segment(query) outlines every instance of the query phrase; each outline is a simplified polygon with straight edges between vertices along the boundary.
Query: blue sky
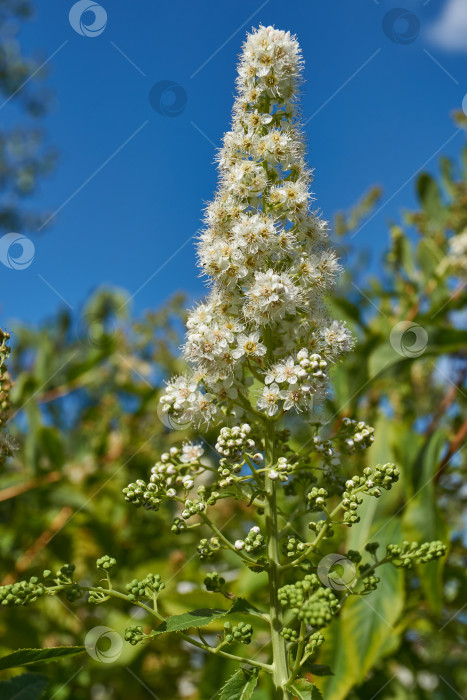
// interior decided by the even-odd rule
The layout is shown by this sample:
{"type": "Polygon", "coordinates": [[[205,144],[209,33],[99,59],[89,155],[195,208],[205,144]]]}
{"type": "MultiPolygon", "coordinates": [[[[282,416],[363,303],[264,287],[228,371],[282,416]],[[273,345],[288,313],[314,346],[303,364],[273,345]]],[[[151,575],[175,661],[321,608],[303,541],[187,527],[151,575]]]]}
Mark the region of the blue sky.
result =
{"type": "MultiPolygon", "coordinates": [[[[54,215],[43,232],[26,232],[35,244],[35,260],[23,271],[1,266],[0,322],[9,326],[16,320],[32,324],[53,314],[61,304],[79,310],[87,295],[99,285],[115,285],[129,290],[136,313],[157,306],[172,293],[183,288],[193,299],[203,294],[203,285],[196,270],[192,237],[199,228],[204,203],[211,198],[217,183],[213,155],[230,120],[237,57],[246,31],[262,22],[297,33],[306,62],[303,104],[311,165],[316,169],[314,192],[326,218],[352,205],[372,183],[382,184],[385,193],[379,211],[354,239],[356,247],[370,249],[374,267],[388,240],[386,222],[414,204],[414,177],[421,168],[435,171],[440,154],[458,155],[463,139],[450,118],[451,110],[460,108],[467,89],[467,52],[457,36],[455,50],[449,50],[450,25],[459,28],[455,13],[458,0],[404,0],[407,13],[383,32],[383,20],[399,3],[382,0],[267,0],[259,3],[251,0],[155,3],[102,0],[106,27],[91,37],[79,34],[68,21],[72,0],[38,0],[36,16],[24,28],[19,36],[27,53],[39,52],[48,69],[47,84],[55,95],[54,111],[42,121],[50,144],[56,147],[60,155],[56,171],[42,183],[31,204],[54,215]],[[152,87],[164,80],[180,85],[174,117],[155,111],[149,98],[152,87]]],[[[7,122],[15,117],[11,102],[1,113],[7,122]]],[[[89,12],[81,18],[87,26],[95,17],[89,12]]],[[[166,92],[162,100],[167,104],[173,94],[166,92]]]]}

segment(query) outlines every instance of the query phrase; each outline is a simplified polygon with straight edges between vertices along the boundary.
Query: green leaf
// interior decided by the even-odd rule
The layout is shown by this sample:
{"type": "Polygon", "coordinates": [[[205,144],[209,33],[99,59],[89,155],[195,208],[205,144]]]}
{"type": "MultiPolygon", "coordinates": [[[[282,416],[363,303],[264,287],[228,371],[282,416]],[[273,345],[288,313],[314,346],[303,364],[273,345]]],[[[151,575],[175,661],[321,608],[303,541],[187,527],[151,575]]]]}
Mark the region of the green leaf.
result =
{"type": "Polygon", "coordinates": [[[369,359],[369,374],[372,379],[394,365],[404,361],[406,362],[410,359],[396,352],[390,343],[388,342],[377,347],[371,355],[369,359]]]}
{"type": "Polygon", "coordinates": [[[436,224],[442,224],[446,217],[447,210],[442,201],[441,195],[436,181],[427,173],[422,173],[417,180],[417,189],[420,202],[429,219],[436,224]]]}
{"type": "Polygon", "coordinates": [[[0,698],[3,700],[39,700],[42,696],[49,680],[43,676],[29,673],[17,676],[11,680],[5,681],[0,683],[0,698]]]}
{"type": "Polygon", "coordinates": [[[444,430],[437,430],[424,442],[415,459],[414,464],[411,470],[411,483],[408,485],[411,486],[409,496],[414,495],[429,482],[432,482],[441,459],[441,452],[446,441],[446,434],[444,430]]]}
{"type": "Polygon", "coordinates": [[[214,620],[222,617],[229,613],[230,610],[204,608],[177,615],[171,616],[165,619],[163,623],[151,633],[151,636],[157,636],[164,633],[182,631],[192,628],[197,628],[205,626],[214,620]]]}
{"type": "Polygon", "coordinates": [[[83,653],[87,648],[83,646],[65,646],[61,647],[56,647],[37,649],[20,649],[6,656],[0,658],[0,670],[3,670],[41,662],[42,663],[70,657],[83,653]]]}
{"type": "Polygon", "coordinates": [[[417,256],[419,264],[427,280],[433,276],[439,264],[444,257],[444,254],[438,245],[436,245],[432,239],[426,237],[420,240],[417,250],[417,256]]]}
{"type": "Polygon", "coordinates": [[[303,678],[298,678],[290,687],[290,691],[300,700],[323,700],[323,696],[316,686],[303,678]]]}
{"type": "Polygon", "coordinates": [[[244,669],[242,668],[235,673],[224,685],[220,692],[219,700],[248,700],[251,698],[257,684],[258,676],[258,669],[244,669]]]}
{"type": "MultiPolygon", "coordinates": [[[[412,471],[412,490],[404,511],[402,523],[404,537],[411,541],[418,541],[447,540],[447,526],[440,513],[437,504],[435,485],[435,477],[445,442],[446,436],[444,430],[438,430],[432,434],[422,447],[417,456],[412,471]]],[[[424,593],[431,607],[438,615],[441,611],[443,602],[443,587],[442,574],[446,559],[442,558],[440,560],[426,564],[416,565],[417,573],[424,593]]]]}
{"type": "Polygon", "coordinates": [[[445,156],[443,156],[440,160],[442,179],[445,188],[449,195],[455,196],[456,190],[453,173],[454,169],[454,164],[452,160],[445,156]]]}

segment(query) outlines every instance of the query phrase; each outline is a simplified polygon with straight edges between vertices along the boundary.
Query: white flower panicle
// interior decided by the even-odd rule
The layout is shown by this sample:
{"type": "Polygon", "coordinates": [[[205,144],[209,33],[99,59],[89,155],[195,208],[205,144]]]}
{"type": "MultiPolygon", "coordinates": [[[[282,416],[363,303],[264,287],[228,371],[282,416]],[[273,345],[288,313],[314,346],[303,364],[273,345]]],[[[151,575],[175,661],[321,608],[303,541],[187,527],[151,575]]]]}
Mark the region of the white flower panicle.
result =
{"type": "Polygon", "coordinates": [[[313,208],[313,196],[310,190],[312,174],[305,161],[305,144],[297,103],[302,61],[298,41],[287,32],[261,26],[246,38],[238,70],[237,89],[231,130],[225,134],[218,156],[219,185],[215,198],[206,209],[205,228],[200,236],[198,250],[200,268],[210,280],[210,295],[190,313],[184,353],[195,372],[190,378],[179,377],[169,383],[163,400],[163,410],[179,415],[187,415],[199,424],[233,412],[238,418],[253,376],[265,385],[256,407],[271,416],[281,410],[302,410],[310,406],[314,394],[325,391],[325,368],[353,346],[346,324],[328,319],[323,300],[324,295],[333,285],[339,270],[338,260],[327,244],[328,226],[313,208]]]}

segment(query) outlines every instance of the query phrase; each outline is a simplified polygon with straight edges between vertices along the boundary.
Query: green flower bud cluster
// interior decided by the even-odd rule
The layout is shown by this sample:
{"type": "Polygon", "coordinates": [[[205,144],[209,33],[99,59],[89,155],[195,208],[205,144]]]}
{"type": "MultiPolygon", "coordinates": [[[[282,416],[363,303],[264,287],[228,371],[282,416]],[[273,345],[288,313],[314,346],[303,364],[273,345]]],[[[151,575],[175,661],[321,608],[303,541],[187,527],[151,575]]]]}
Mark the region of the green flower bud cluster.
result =
{"type": "Polygon", "coordinates": [[[221,478],[219,482],[219,487],[224,488],[233,484],[237,481],[237,477],[235,475],[240,473],[242,468],[242,463],[238,462],[229,462],[226,458],[222,458],[219,463],[218,472],[221,478]]]}
{"type": "Polygon", "coordinates": [[[244,541],[245,545],[245,549],[248,553],[252,553],[261,551],[266,548],[266,543],[264,538],[258,526],[253,526],[250,530],[244,541]]]}
{"type": "Polygon", "coordinates": [[[209,540],[205,538],[201,539],[197,548],[198,554],[201,560],[204,560],[212,557],[221,547],[219,539],[216,537],[211,537],[209,540]]]}
{"type": "Polygon", "coordinates": [[[148,636],[144,634],[142,626],[138,626],[134,625],[135,626],[130,626],[125,629],[124,637],[125,641],[129,642],[131,645],[135,646],[148,636]]]}
{"type": "Polygon", "coordinates": [[[344,417],[342,422],[343,424],[343,446],[346,452],[352,455],[356,450],[358,448],[362,450],[367,449],[374,441],[374,428],[368,425],[364,422],[344,417]]]}
{"type": "Polygon", "coordinates": [[[218,491],[213,490],[211,487],[207,487],[202,485],[197,488],[197,492],[200,497],[202,501],[208,505],[212,506],[216,504],[221,495],[218,491]]]}
{"type": "Polygon", "coordinates": [[[0,586],[0,604],[3,606],[12,606],[27,605],[35,601],[46,593],[46,589],[36,576],[32,576],[29,581],[23,580],[10,585],[0,586]]]}
{"type": "Polygon", "coordinates": [[[152,598],[154,594],[158,595],[165,587],[165,583],[162,582],[160,575],[148,574],[143,580],[133,579],[130,583],[126,584],[126,589],[129,593],[127,595],[130,601],[135,601],[145,597],[148,598],[152,598]]]}
{"type": "Polygon", "coordinates": [[[283,627],[280,632],[281,636],[289,642],[295,643],[298,642],[299,636],[299,635],[298,631],[288,627],[283,627]]]}
{"type": "Polygon", "coordinates": [[[306,496],[306,500],[309,505],[312,512],[323,511],[323,508],[325,505],[326,498],[328,498],[328,493],[325,488],[321,488],[313,487],[310,492],[306,496]]]}
{"type": "Polygon", "coordinates": [[[439,541],[425,542],[421,544],[414,542],[410,543],[404,540],[400,545],[390,544],[387,547],[387,556],[391,557],[391,562],[394,566],[404,568],[410,568],[413,563],[428,563],[436,560],[445,555],[447,550],[446,545],[439,541]]]}
{"type": "Polygon", "coordinates": [[[314,450],[319,453],[323,454],[323,456],[327,458],[331,458],[335,456],[336,452],[330,440],[324,440],[318,435],[314,436],[312,441],[313,443],[314,450]]]}
{"type": "MultiPolygon", "coordinates": [[[[28,580],[24,580],[11,584],[0,586],[0,604],[4,606],[9,606],[28,605],[49,592],[44,583],[40,582],[38,577],[34,576],[28,580]]],[[[44,570],[43,575],[43,579],[53,578],[56,585],[67,585],[66,596],[68,600],[72,602],[82,595],[82,590],[78,584],[73,581],[73,577],[75,566],[70,564],[65,564],[53,575],[50,570],[44,570]]]]}
{"type": "Polygon", "coordinates": [[[368,467],[363,470],[364,477],[357,476],[353,476],[352,479],[346,482],[346,489],[351,490],[360,487],[365,487],[361,490],[378,498],[381,494],[381,489],[390,490],[393,484],[399,480],[400,471],[391,462],[384,465],[378,465],[372,468],[368,467]]]}
{"type": "MultiPolygon", "coordinates": [[[[321,519],[317,521],[312,521],[308,523],[308,528],[314,532],[314,533],[319,534],[327,522],[325,519],[321,519]]],[[[325,538],[329,538],[334,535],[334,531],[332,528],[328,528],[324,536],[325,538]]]]}
{"type": "Polygon", "coordinates": [[[384,465],[378,465],[373,468],[368,467],[363,470],[364,476],[355,475],[351,479],[346,481],[345,486],[346,490],[342,493],[342,506],[344,510],[344,522],[350,525],[359,522],[360,519],[356,512],[363,499],[361,495],[362,492],[375,497],[381,497],[381,487],[389,491],[393,484],[398,481],[400,472],[392,462],[384,465]]]}
{"type": "Polygon", "coordinates": [[[97,568],[101,570],[109,573],[116,564],[116,560],[108,555],[105,555],[97,560],[96,563],[97,568]]]}
{"type": "Polygon", "coordinates": [[[171,528],[171,532],[175,533],[176,534],[180,534],[188,529],[188,527],[186,523],[182,518],[176,517],[173,521],[171,528]]]}
{"type": "Polygon", "coordinates": [[[320,646],[324,643],[325,639],[321,632],[315,632],[310,636],[306,645],[304,651],[305,656],[309,656],[317,651],[320,646]]]}
{"type": "Polygon", "coordinates": [[[140,479],[135,482],[131,483],[122,490],[126,500],[137,508],[141,506],[148,510],[152,510],[157,511],[162,501],[157,495],[157,488],[155,484],[148,484],[143,480],[140,479]]]}
{"type": "Polygon", "coordinates": [[[294,466],[288,462],[287,457],[280,457],[276,465],[270,470],[267,473],[268,478],[274,480],[278,479],[282,482],[287,481],[289,476],[292,472],[294,468],[294,466]]]}
{"type": "Polygon", "coordinates": [[[186,520],[195,515],[206,510],[206,505],[204,502],[197,499],[194,500],[188,499],[185,502],[185,507],[180,516],[185,520],[186,520]]]}
{"type": "Polygon", "coordinates": [[[287,606],[291,611],[295,615],[301,620],[314,627],[321,627],[327,624],[337,612],[339,608],[339,601],[330,589],[322,586],[318,578],[315,574],[306,575],[303,580],[299,581],[294,584],[289,584],[279,589],[278,594],[279,601],[283,607],[287,606]]]}
{"type": "Polygon", "coordinates": [[[356,513],[359,506],[363,502],[363,498],[360,494],[351,492],[353,481],[347,481],[346,484],[347,489],[343,494],[342,507],[344,511],[344,522],[350,526],[360,521],[360,517],[356,513]]]}
{"type": "Polygon", "coordinates": [[[306,548],[306,543],[305,543],[294,536],[288,536],[286,540],[282,542],[282,550],[283,554],[289,558],[294,558],[303,552],[306,548]]]}
{"type": "MultiPolygon", "coordinates": [[[[58,583],[72,583],[73,579],[74,572],[76,568],[74,564],[64,564],[55,574],[55,578],[54,580],[58,583]]],[[[48,569],[43,572],[43,578],[48,578],[52,576],[52,574],[48,569]]]]}
{"type": "Polygon", "coordinates": [[[207,590],[211,592],[220,592],[222,588],[226,583],[224,578],[220,576],[217,572],[211,572],[206,575],[204,580],[204,584],[207,590]]]}
{"type": "Polygon", "coordinates": [[[215,446],[216,451],[231,461],[237,461],[242,458],[244,452],[252,453],[256,451],[256,446],[254,441],[248,437],[251,432],[251,426],[246,423],[241,426],[235,426],[231,428],[224,426],[221,430],[215,446]]]}
{"type": "Polygon", "coordinates": [[[361,562],[362,558],[361,554],[358,551],[354,550],[348,550],[345,556],[352,562],[356,564],[358,564],[361,562]]]}
{"type": "Polygon", "coordinates": [[[362,581],[364,588],[362,593],[366,594],[376,590],[377,586],[380,582],[380,578],[371,574],[370,576],[364,578],[362,581]]]}
{"type": "Polygon", "coordinates": [[[339,609],[339,601],[329,588],[319,588],[303,605],[301,609],[298,613],[298,618],[304,621],[309,625],[316,628],[324,626],[330,622],[339,609]]]}
{"type": "Polygon", "coordinates": [[[379,547],[380,546],[378,542],[371,542],[366,544],[365,549],[367,551],[374,557],[376,556],[376,553],[379,547]]]}
{"type": "Polygon", "coordinates": [[[126,500],[130,502],[136,507],[142,506],[149,510],[158,510],[162,502],[167,499],[174,499],[177,495],[177,488],[182,489],[186,493],[194,487],[194,472],[202,467],[199,460],[203,453],[203,448],[199,445],[185,443],[181,450],[177,447],[172,447],[169,452],[163,453],[160,460],[152,467],[148,484],[142,479],[128,485],[123,491],[126,500]]]}
{"type": "Polygon", "coordinates": [[[234,626],[229,621],[224,623],[224,642],[228,644],[234,643],[241,644],[249,644],[251,641],[253,630],[252,625],[242,622],[241,622],[234,626]]]}

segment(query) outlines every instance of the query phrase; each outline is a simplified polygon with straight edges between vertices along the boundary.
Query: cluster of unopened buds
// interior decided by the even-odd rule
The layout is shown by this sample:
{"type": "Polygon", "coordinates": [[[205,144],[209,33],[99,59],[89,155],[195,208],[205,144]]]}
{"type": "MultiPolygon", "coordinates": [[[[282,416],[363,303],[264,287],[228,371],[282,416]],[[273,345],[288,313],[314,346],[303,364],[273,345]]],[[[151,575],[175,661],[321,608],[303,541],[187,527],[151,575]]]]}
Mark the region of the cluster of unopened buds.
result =
{"type": "Polygon", "coordinates": [[[165,583],[161,581],[161,576],[158,574],[153,574],[149,573],[143,580],[134,579],[125,586],[128,592],[127,597],[132,601],[136,601],[142,598],[153,598],[153,596],[158,595],[165,587],[165,583]]]}
{"type": "Polygon", "coordinates": [[[199,458],[203,455],[204,451],[200,445],[189,443],[185,443],[182,448],[172,447],[169,452],[163,453],[160,459],[151,469],[151,475],[148,483],[141,479],[131,483],[123,489],[126,501],[130,502],[136,507],[142,506],[148,510],[158,510],[163,500],[176,498],[177,489],[183,489],[185,494],[194,487],[194,476],[193,472],[200,468],[199,458]]]}
{"type": "Polygon", "coordinates": [[[293,584],[288,584],[279,589],[278,594],[279,601],[283,607],[287,607],[298,619],[313,627],[317,628],[322,627],[331,621],[333,617],[339,610],[339,602],[331,589],[323,586],[315,574],[308,574],[304,579],[293,584]]]}
{"type": "Polygon", "coordinates": [[[374,428],[368,425],[364,422],[344,417],[342,421],[345,432],[344,441],[344,445],[347,452],[351,454],[358,448],[362,450],[367,449],[374,441],[374,428]]]}
{"type": "Polygon", "coordinates": [[[63,585],[68,586],[66,593],[67,599],[72,602],[82,595],[82,590],[77,583],[73,581],[75,566],[70,564],[65,564],[54,574],[49,570],[44,570],[43,575],[44,583],[36,576],[29,577],[29,580],[22,580],[12,584],[8,584],[0,587],[0,604],[5,607],[13,606],[26,605],[36,601],[47,593],[47,586],[44,582],[48,579],[52,579],[55,585],[63,585]]]}
{"type": "Polygon", "coordinates": [[[209,572],[206,576],[204,580],[204,584],[208,592],[220,592],[225,584],[226,583],[225,579],[216,572],[209,572]]]}
{"type": "Polygon", "coordinates": [[[342,495],[342,507],[344,510],[344,521],[349,525],[359,522],[359,516],[355,513],[363,500],[360,493],[364,493],[379,498],[381,495],[381,487],[389,491],[393,484],[398,481],[400,472],[392,462],[384,465],[378,465],[372,468],[368,467],[363,470],[364,476],[355,475],[351,479],[346,481],[345,486],[346,489],[342,495]]]}
{"type": "Polygon", "coordinates": [[[217,452],[232,461],[239,460],[245,452],[250,453],[254,452],[256,448],[254,440],[248,437],[251,431],[250,425],[246,423],[240,426],[228,427],[223,427],[221,430],[215,446],[217,452]]]}
{"type": "Polygon", "coordinates": [[[323,440],[321,436],[317,435],[312,439],[314,450],[319,453],[323,454],[323,456],[327,458],[331,458],[335,456],[336,452],[330,440],[323,440]]]}
{"type": "Polygon", "coordinates": [[[211,537],[209,540],[206,538],[201,539],[197,548],[198,554],[200,559],[203,560],[207,559],[213,556],[221,547],[220,540],[216,537],[211,537]]]}
{"type": "Polygon", "coordinates": [[[253,526],[250,530],[245,540],[236,540],[234,545],[236,550],[239,551],[245,549],[246,552],[251,553],[257,552],[262,550],[266,548],[266,543],[264,538],[258,526],[253,526]]]}
{"type": "Polygon", "coordinates": [[[306,550],[307,546],[306,543],[298,539],[294,536],[291,535],[283,542],[282,547],[283,554],[289,558],[294,558],[296,557],[306,550]]]}
{"type": "Polygon", "coordinates": [[[306,500],[312,512],[316,512],[323,511],[326,502],[326,498],[328,498],[328,493],[325,488],[319,487],[313,487],[310,492],[308,492],[306,496],[306,500]]]}
{"type": "Polygon", "coordinates": [[[400,545],[392,544],[387,545],[387,556],[391,558],[391,562],[394,566],[404,568],[410,568],[413,563],[429,563],[445,555],[447,550],[446,546],[440,541],[425,542],[421,544],[414,542],[403,541],[400,545]]]}
{"type": "Polygon", "coordinates": [[[234,643],[241,644],[249,644],[251,641],[253,630],[251,625],[240,621],[237,625],[233,626],[231,622],[228,621],[224,623],[224,644],[230,644],[234,643]]]}
{"type": "Polygon", "coordinates": [[[267,477],[272,480],[279,480],[283,482],[287,481],[290,474],[293,470],[293,465],[288,461],[286,457],[280,457],[277,462],[275,466],[267,472],[267,477]]]}
{"type": "Polygon", "coordinates": [[[304,651],[305,656],[309,656],[315,653],[322,644],[324,643],[325,639],[321,632],[315,632],[310,636],[306,645],[304,651]]]}

